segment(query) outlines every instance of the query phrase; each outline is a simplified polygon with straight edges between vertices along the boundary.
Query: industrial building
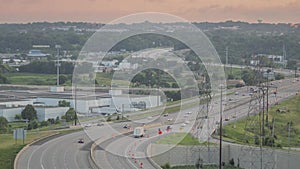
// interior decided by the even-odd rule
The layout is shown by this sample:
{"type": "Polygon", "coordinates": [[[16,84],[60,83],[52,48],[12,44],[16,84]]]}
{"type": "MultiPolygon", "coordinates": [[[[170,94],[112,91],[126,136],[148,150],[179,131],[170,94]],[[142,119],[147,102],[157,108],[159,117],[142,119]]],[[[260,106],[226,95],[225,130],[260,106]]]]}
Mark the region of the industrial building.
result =
{"type": "Polygon", "coordinates": [[[92,113],[111,114],[119,112],[124,112],[135,111],[145,109],[162,105],[160,96],[150,95],[133,95],[123,94],[121,90],[115,90],[108,93],[101,93],[93,94],[81,92],[76,95],[76,101],[73,94],[71,91],[57,92],[49,91],[49,89],[41,89],[37,90],[35,89],[33,90],[10,90],[4,91],[3,89],[0,93],[1,98],[0,99],[0,116],[4,117],[9,121],[14,121],[16,114],[20,114],[26,105],[30,104],[34,106],[37,112],[38,120],[41,121],[48,120],[49,118],[53,118],[60,117],[66,113],[69,108],[74,108],[79,113],[83,115],[92,113]],[[70,107],[59,107],[58,103],[63,100],[70,103],[70,107]]]}

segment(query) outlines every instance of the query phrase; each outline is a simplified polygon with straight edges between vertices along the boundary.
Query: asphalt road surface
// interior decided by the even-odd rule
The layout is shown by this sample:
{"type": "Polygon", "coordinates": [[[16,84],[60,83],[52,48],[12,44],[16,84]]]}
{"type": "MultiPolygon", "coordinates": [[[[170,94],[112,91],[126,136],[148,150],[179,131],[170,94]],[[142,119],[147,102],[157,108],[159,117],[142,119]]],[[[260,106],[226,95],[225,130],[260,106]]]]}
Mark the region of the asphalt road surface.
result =
{"type": "Polygon", "coordinates": [[[27,150],[23,152],[18,160],[17,169],[89,169],[91,168],[88,161],[89,148],[90,146],[88,145],[89,139],[86,134],[82,131],[76,132],[52,139],[38,142],[30,146],[27,150]],[[78,143],[78,138],[83,138],[85,142],[84,144],[78,143]]]}

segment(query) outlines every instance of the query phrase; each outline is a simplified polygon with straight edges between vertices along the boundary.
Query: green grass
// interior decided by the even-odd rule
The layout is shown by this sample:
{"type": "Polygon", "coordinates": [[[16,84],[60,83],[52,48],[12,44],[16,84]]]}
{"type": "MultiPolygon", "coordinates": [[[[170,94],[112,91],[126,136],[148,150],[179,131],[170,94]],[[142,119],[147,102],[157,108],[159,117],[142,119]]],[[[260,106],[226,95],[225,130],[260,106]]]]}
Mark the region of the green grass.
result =
{"type": "MultiPolygon", "coordinates": [[[[0,141],[1,139],[0,148],[0,161],[1,169],[12,169],[13,167],[14,160],[16,155],[25,145],[23,145],[22,140],[17,140],[17,144],[16,142],[13,138],[13,135],[11,134],[0,134],[0,141]]],[[[39,138],[44,137],[51,134],[55,133],[55,131],[50,131],[46,132],[29,132],[27,133],[27,137],[25,141],[25,144],[27,144],[39,138]]]]}
{"type": "Polygon", "coordinates": [[[13,165],[15,157],[17,154],[26,144],[31,143],[31,142],[40,138],[42,138],[58,132],[64,134],[71,132],[73,132],[82,129],[74,129],[76,130],[71,130],[53,131],[55,130],[47,131],[29,131],[27,132],[27,136],[24,146],[22,140],[17,140],[17,142],[13,139],[13,135],[11,134],[0,134],[0,141],[1,139],[0,146],[0,161],[1,169],[13,169],[13,165]]]}
{"type": "Polygon", "coordinates": [[[240,79],[241,77],[241,75],[242,69],[238,68],[232,68],[232,72],[231,69],[230,67],[226,67],[225,69],[225,73],[226,77],[232,73],[232,74],[235,79],[240,79]]]}
{"type": "MultiPolygon", "coordinates": [[[[300,94],[290,99],[284,101],[273,107],[269,111],[269,125],[265,125],[265,138],[272,138],[272,119],[274,118],[275,122],[274,123],[274,136],[275,144],[271,144],[268,146],[285,147],[289,146],[294,147],[300,147],[300,94]],[[290,137],[290,145],[288,139],[288,122],[291,122],[290,137]],[[276,110],[285,108],[288,111],[284,113],[278,113],[276,110]]],[[[256,116],[251,116],[232,123],[224,126],[223,135],[225,140],[232,141],[238,143],[248,144],[253,145],[259,145],[259,141],[260,141],[259,137],[260,125],[260,120],[259,115],[254,115],[256,116]]]]}
{"type": "Polygon", "coordinates": [[[111,84],[112,75],[109,73],[105,73],[99,72],[96,74],[96,78],[95,78],[99,86],[110,86],[111,84]]]}
{"type": "Polygon", "coordinates": [[[54,74],[41,74],[23,73],[6,73],[5,76],[7,77],[11,84],[22,85],[52,85],[56,84],[56,75],[54,74]]]}
{"type": "Polygon", "coordinates": [[[199,140],[194,138],[188,133],[174,133],[158,140],[157,141],[156,143],[161,144],[170,144],[187,145],[198,145],[202,144],[198,141],[199,140]]]}

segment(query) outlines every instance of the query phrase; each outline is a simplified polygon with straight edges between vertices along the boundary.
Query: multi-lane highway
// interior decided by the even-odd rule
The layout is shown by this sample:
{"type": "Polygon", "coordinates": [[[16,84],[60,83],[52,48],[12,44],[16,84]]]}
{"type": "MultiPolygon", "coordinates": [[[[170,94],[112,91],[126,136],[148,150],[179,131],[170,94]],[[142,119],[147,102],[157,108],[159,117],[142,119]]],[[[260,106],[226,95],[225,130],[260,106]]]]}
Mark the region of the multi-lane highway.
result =
{"type": "MultiPolygon", "coordinates": [[[[186,110],[182,113],[182,117],[177,117],[178,115],[174,113],[170,113],[168,117],[153,117],[145,119],[141,119],[140,123],[128,124],[133,126],[145,123],[150,125],[151,123],[161,125],[149,128],[146,132],[146,137],[141,139],[133,138],[131,134],[125,134],[118,136],[121,132],[127,132],[131,130],[123,128],[124,123],[120,123],[104,124],[104,126],[97,126],[96,123],[86,129],[84,133],[83,131],[69,134],[59,137],[36,143],[28,147],[21,155],[17,161],[17,169],[47,169],[49,168],[62,169],[66,168],[71,169],[86,169],[91,168],[88,157],[90,150],[91,140],[100,140],[99,145],[94,152],[95,162],[103,168],[138,168],[142,161],[144,168],[153,168],[152,163],[147,159],[146,148],[149,143],[155,140],[159,137],[157,133],[158,128],[164,129],[171,118],[173,121],[178,118],[177,124],[173,124],[173,132],[186,131],[190,131],[194,122],[182,124],[189,118],[194,120],[197,113],[197,109],[192,109],[186,110]],[[85,143],[77,143],[80,138],[84,139],[85,143]],[[192,112],[189,116],[187,112],[192,112]]],[[[244,88],[228,90],[229,95],[223,101],[225,109],[224,114],[224,118],[228,118],[228,122],[243,117],[248,114],[249,101],[251,97],[246,87],[244,88]]],[[[273,82],[272,85],[277,87],[277,92],[276,97],[272,91],[276,88],[270,88],[269,103],[272,104],[290,96],[295,95],[300,89],[300,82],[296,79],[289,79],[273,82]]],[[[219,114],[220,99],[218,96],[212,103],[209,116],[214,126],[217,120],[218,122],[219,114]]]]}
{"type": "Polygon", "coordinates": [[[88,161],[89,148],[89,144],[79,144],[78,141],[79,138],[83,138],[87,142],[89,142],[89,139],[83,131],[69,134],[51,139],[46,140],[37,142],[28,147],[20,156],[17,162],[17,169],[87,169],[91,168],[91,167],[88,161]]]}

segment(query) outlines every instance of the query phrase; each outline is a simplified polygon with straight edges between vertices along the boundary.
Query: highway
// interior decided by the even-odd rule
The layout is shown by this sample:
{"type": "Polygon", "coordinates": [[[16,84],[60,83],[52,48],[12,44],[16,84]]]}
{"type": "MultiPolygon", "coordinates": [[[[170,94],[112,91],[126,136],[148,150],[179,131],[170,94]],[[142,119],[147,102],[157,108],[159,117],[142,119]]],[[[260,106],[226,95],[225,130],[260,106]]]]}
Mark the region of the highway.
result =
{"type": "Polygon", "coordinates": [[[82,138],[88,142],[90,141],[86,134],[82,131],[76,132],[52,139],[47,140],[38,142],[30,146],[27,150],[23,152],[18,160],[17,169],[90,169],[91,167],[88,161],[89,148],[89,144],[81,144],[77,143],[78,139],[82,138]]]}
{"type": "MultiPolygon", "coordinates": [[[[127,169],[134,168],[138,168],[141,161],[145,168],[154,168],[147,158],[146,149],[148,144],[155,141],[159,137],[157,133],[158,128],[163,128],[166,126],[159,126],[150,129],[146,133],[148,136],[145,138],[140,139],[134,138],[130,135],[108,139],[110,140],[99,145],[105,148],[100,150],[98,148],[95,152],[95,157],[99,166],[106,164],[101,168],[107,168],[108,166],[111,168],[119,168],[121,167],[127,169]],[[134,159],[131,155],[133,154],[135,155],[134,159]],[[115,161],[120,161],[120,163],[115,163],[115,161]]],[[[246,116],[249,112],[249,101],[255,98],[255,95],[250,95],[246,87],[235,90],[239,93],[229,95],[223,100],[224,110],[223,119],[223,123],[225,124],[246,116]]],[[[283,80],[279,81],[272,82],[273,86],[277,86],[277,90],[276,87],[272,88],[270,86],[269,97],[269,103],[274,104],[279,101],[288,97],[296,95],[296,91],[300,90],[300,85],[299,81],[295,80],[283,80]],[[278,91],[277,92],[276,98],[273,92],[278,91]]],[[[209,129],[212,131],[208,131],[204,127],[206,119],[201,119],[205,122],[201,123],[200,133],[210,133],[217,127],[217,123],[219,119],[220,98],[216,98],[216,99],[212,101],[212,105],[210,109],[209,119],[214,119],[211,122],[210,126],[213,126],[209,129]]],[[[182,127],[181,123],[175,123],[173,126],[173,132],[181,132],[190,131],[191,124],[186,124],[186,126],[182,127]]],[[[195,118],[190,115],[197,114],[196,111],[191,109],[183,111],[186,112],[191,112],[191,114],[187,116],[181,118],[189,120],[195,118]]],[[[249,113],[256,113],[260,110],[258,104],[253,106],[254,110],[249,113]]],[[[203,134],[201,139],[206,140],[208,135],[207,134],[203,134]]],[[[163,153],[170,149],[165,149],[157,153],[163,153]]],[[[160,121],[163,125],[163,117],[159,117],[160,121]]],[[[171,116],[172,114],[168,115],[171,116]]]]}
{"type": "MultiPolygon", "coordinates": [[[[199,107],[184,110],[180,115],[171,112],[168,117],[164,117],[160,116],[143,119],[134,123],[125,122],[133,127],[143,124],[157,124],[161,126],[150,127],[146,132],[146,137],[141,139],[133,138],[131,134],[117,135],[123,132],[128,132],[132,130],[123,128],[124,123],[105,123],[104,126],[97,126],[96,121],[91,127],[87,127],[84,131],[69,134],[42,142],[38,142],[32,145],[25,151],[21,155],[17,163],[17,169],[74,169],[86,169],[91,168],[88,158],[90,147],[93,140],[103,140],[96,149],[94,156],[98,165],[105,169],[114,168],[123,168],[127,169],[138,168],[142,161],[144,168],[153,168],[145,153],[147,145],[159,138],[157,132],[158,128],[165,129],[166,125],[173,123],[173,132],[184,132],[193,130],[192,121],[183,126],[184,121],[196,119],[197,114],[199,107]],[[77,142],[79,138],[83,138],[86,142],[82,144],[77,142]],[[135,154],[135,158],[132,158],[132,154],[135,154]],[[138,159],[136,164],[134,159],[138,159]],[[168,119],[172,119],[170,122],[168,119]]],[[[223,99],[224,109],[224,119],[229,118],[224,123],[232,122],[236,119],[244,117],[248,114],[249,106],[248,101],[255,96],[250,96],[246,86],[245,88],[233,89],[226,91],[232,93],[223,99]]],[[[287,79],[284,80],[272,82],[272,86],[277,86],[277,93],[276,98],[270,89],[269,102],[272,104],[288,97],[295,95],[296,92],[300,90],[300,82],[296,79],[287,79]]],[[[209,118],[212,126],[216,127],[219,116],[220,98],[216,97],[211,103],[209,118]]],[[[199,123],[204,127],[205,119],[202,119],[203,123],[199,123]]],[[[211,132],[203,129],[203,133],[211,132]]]]}

